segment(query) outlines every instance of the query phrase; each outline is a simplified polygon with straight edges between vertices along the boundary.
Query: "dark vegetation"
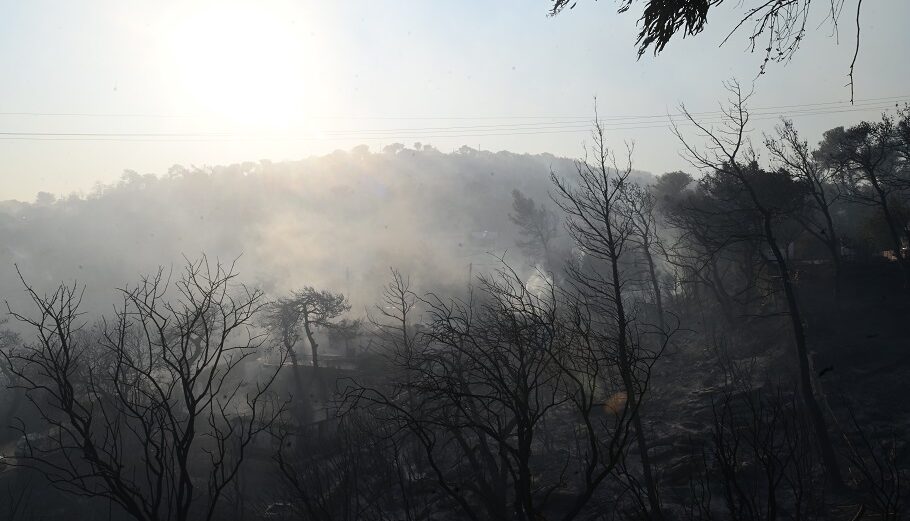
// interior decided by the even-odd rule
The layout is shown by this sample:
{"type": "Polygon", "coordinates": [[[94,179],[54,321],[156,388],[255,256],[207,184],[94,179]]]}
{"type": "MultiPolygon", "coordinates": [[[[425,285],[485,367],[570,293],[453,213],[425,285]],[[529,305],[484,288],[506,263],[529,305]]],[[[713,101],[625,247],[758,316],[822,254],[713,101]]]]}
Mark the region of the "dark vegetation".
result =
{"type": "Polygon", "coordinates": [[[583,161],[463,150],[447,155],[426,147],[394,146],[377,155],[361,149],[299,164],[247,164],[209,170],[174,169],[167,179],[128,173],[119,185],[60,200],[44,194],[35,204],[7,203],[0,218],[4,255],[18,264],[17,292],[4,280],[10,311],[1,333],[0,518],[14,519],[572,520],[722,520],[906,519],[910,462],[906,319],[910,310],[910,109],[847,128],[834,128],[814,147],[786,120],[755,149],[749,139],[748,96],[732,83],[724,124],[710,128],[689,117],[697,136],[677,131],[691,169],[653,177],[633,171],[634,149],[610,149],[597,118],[583,161]],[[143,271],[146,250],[169,256],[191,244],[214,250],[128,284],[124,271],[143,271]],[[214,259],[240,252],[255,274],[243,284],[234,264],[214,259]],[[109,295],[86,293],[102,281],[119,288],[113,310],[101,305],[109,295]],[[73,263],[83,264],[81,283],[52,285],[73,263]],[[85,244],[74,244],[78,226],[99,226],[85,244]],[[120,264],[108,270],[100,259],[110,257],[120,264]]]}
{"type": "MultiPolygon", "coordinates": [[[[823,26],[828,26],[833,40],[837,43],[845,7],[851,17],[853,36],[853,57],[847,68],[851,102],[854,96],[854,70],[860,50],[861,36],[861,20],[863,1],[847,2],[843,0],[763,0],[752,2],[735,2],[726,0],[617,0],[617,13],[638,12],[637,6],[641,6],[641,14],[637,21],[639,32],[635,42],[639,58],[651,51],[655,56],[661,53],[674,38],[695,37],[704,31],[709,21],[709,14],[715,14],[723,8],[729,8],[733,18],[731,26],[722,28],[726,35],[719,44],[723,45],[741,33],[748,39],[747,50],[762,56],[758,73],[765,74],[769,63],[787,63],[798,51],[803,43],[823,26]]],[[[550,0],[550,15],[555,16],[578,5],[578,0],[550,0]]]]}

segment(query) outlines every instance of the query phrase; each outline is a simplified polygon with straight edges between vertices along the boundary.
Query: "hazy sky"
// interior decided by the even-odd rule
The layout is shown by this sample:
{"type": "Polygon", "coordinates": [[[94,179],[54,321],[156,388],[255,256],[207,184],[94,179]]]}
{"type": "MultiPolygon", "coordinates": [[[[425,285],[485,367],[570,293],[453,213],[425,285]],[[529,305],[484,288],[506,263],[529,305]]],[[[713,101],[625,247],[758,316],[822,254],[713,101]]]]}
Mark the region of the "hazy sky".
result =
{"type": "MultiPolygon", "coordinates": [[[[667,119],[644,117],[675,112],[680,101],[693,111],[716,111],[723,80],[733,77],[750,84],[757,73],[761,55],[746,53],[746,33],[717,48],[733,21],[730,1],[709,20],[708,30],[696,39],[674,41],[661,56],[635,59],[636,13],[615,14],[615,2],[580,0],[578,7],[557,17],[547,18],[547,1],[158,1],[94,0],[89,2],[34,0],[0,2],[0,199],[32,200],[41,189],[61,195],[115,180],[124,169],[163,174],[171,164],[200,165],[299,158],[365,143],[374,151],[393,142],[430,143],[444,151],[466,146],[578,156],[594,96],[598,96],[601,117],[612,118],[609,138],[620,147],[624,139],[636,141],[636,167],[658,173],[684,166],[677,154],[679,147],[663,124],[667,119]]],[[[775,67],[757,82],[753,107],[770,107],[755,124],[759,131],[773,126],[777,112],[789,112],[812,142],[825,128],[877,116],[889,100],[861,103],[844,113],[793,114],[808,104],[839,102],[850,98],[844,86],[855,35],[851,17],[856,2],[848,0],[840,26],[840,44],[828,37],[831,26],[810,27],[810,37],[791,64],[775,67]]],[[[858,101],[910,95],[910,1],[882,0],[863,5],[863,40],[856,73],[858,101]]],[[[810,105],[830,111],[844,105],[810,105]]]]}

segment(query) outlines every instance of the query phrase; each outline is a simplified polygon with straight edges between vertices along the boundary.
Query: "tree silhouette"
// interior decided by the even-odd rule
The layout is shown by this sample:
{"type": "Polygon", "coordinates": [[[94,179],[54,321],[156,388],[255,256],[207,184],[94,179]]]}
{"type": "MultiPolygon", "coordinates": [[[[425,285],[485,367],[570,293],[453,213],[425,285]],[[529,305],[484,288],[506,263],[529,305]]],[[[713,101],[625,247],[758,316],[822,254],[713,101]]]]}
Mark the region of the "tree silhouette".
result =
{"type": "Polygon", "coordinates": [[[509,220],[519,228],[520,239],[515,242],[531,259],[543,259],[547,270],[553,269],[551,244],[558,231],[558,222],[555,216],[543,205],[538,205],[532,198],[525,196],[520,190],[512,190],[513,200],[512,211],[509,215],[509,220]]]}
{"type": "Polygon", "coordinates": [[[319,368],[318,353],[318,346],[314,335],[315,327],[329,328],[333,327],[335,319],[350,309],[350,305],[348,304],[344,295],[323,290],[318,290],[308,286],[294,293],[292,300],[301,321],[311,349],[313,369],[319,368]]]}
{"type": "MultiPolygon", "coordinates": [[[[845,4],[844,0],[831,0],[824,2],[809,0],[765,0],[753,6],[738,4],[736,8],[741,9],[737,22],[721,43],[726,43],[733,35],[744,27],[751,26],[747,31],[750,51],[758,51],[764,55],[759,73],[764,74],[768,62],[787,62],[792,58],[806,38],[811,14],[817,11],[812,7],[822,4],[827,11],[825,21],[836,30],[845,4]]],[[[639,21],[640,30],[636,40],[638,57],[642,56],[650,50],[656,55],[662,52],[674,36],[695,36],[703,31],[708,21],[709,12],[724,4],[724,0],[620,0],[618,12],[625,13],[638,3],[645,4],[639,21]]],[[[863,0],[857,0],[855,13],[856,29],[855,48],[848,75],[852,101],[853,97],[853,73],[860,45],[860,17],[863,0]]],[[[551,0],[550,16],[555,16],[567,9],[573,9],[579,0],[551,0]]]]}
{"type": "Polygon", "coordinates": [[[792,329],[802,402],[811,421],[830,485],[837,490],[843,489],[843,479],[824,415],[815,393],[814,376],[810,361],[807,335],[793,279],[793,273],[786,251],[787,240],[782,239],[782,229],[793,214],[804,210],[806,195],[786,172],[766,172],[759,168],[756,158],[747,141],[746,130],[749,123],[749,114],[746,104],[749,96],[743,93],[739,84],[734,81],[726,85],[731,96],[721,128],[709,129],[682,107],[686,120],[692,124],[707,142],[705,149],[700,149],[684,138],[678,127],[674,125],[674,131],[687,152],[689,162],[706,173],[700,182],[703,192],[715,203],[710,217],[717,226],[728,233],[727,240],[732,242],[761,240],[770,254],[767,262],[773,266],[780,288],[784,293],[787,313],[792,329]]]}
{"type": "Polygon", "coordinates": [[[250,327],[262,304],[261,292],[236,284],[233,266],[211,265],[205,258],[188,264],[175,284],[168,284],[162,271],[121,292],[122,302],[115,315],[92,330],[86,328],[80,310],[83,292],[77,285],[61,285],[50,295],[40,295],[22,279],[35,310],[31,315],[10,310],[12,315],[32,330],[35,339],[5,357],[46,430],[30,433],[20,424],[26,451],[16,464],[37,470],[57,488],[76,495],[108,499],[138,521],[215,519],[226,488],[237,476],[254,439],[274,422],[284,407],[274,404],[268,393],[278,371],[248,380],[242,376],[246,361],[256,355],[263,338],[250,327]]]}

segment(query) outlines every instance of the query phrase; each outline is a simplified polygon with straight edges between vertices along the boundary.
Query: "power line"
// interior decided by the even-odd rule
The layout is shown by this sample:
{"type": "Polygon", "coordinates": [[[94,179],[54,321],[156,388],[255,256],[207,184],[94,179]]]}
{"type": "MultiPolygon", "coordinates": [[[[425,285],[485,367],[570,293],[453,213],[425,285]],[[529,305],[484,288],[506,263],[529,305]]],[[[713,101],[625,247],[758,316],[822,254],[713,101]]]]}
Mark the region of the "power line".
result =
{"type": "MultiPolygon", "coordinates": [[[[590,118],[584,121],[576,121],[568,120],[537,123],[525,123],[486,125],[454,126],[440,127],[414,127],[390,129],[334,130],[326,133],[389,133],[405,131],[454,130],[466,129],[470,130],[479,129],[514,128],[518,129],[525,128],[531,129],[554,126],[580,127],[589,128],[592,122],[590,118]]],[[[830,111],[825,113],[847,112],[888,109],[893,107],[893,103],[857,104],[853,107],[846,107],[841,110],[837,110],[818,108],[810,108],[788,111],[788,114],[797,115],[824,110],[830,111]]],[[[771,109],[755,109],[749,111],[753,116],[771,115],[777,116],[781,114],[771,109]]],[[[689,113],[693,116],[707,116],[714,120],[724,115],[719,111],[711,112],[689,113]]],[[[647,116],[638,121],[634,120],[624,121],[621,125],[645,123],[647,119],[655,118],[659,116],[647,116]]],[[[620,123],[611,123],[612,119],[608,118],[600,118],[601,125],[610,126],[620,125],[620,123]]],[[[658,117],[662,118],[685,117],[684,113],[669,113],[658,117]]],[[[905,100],[910,102],[910,96],[905,100]]]]}
{"type": "MultiPolygon", "coordinates": [[[[578,120],[589,121],[591,116],[533,115],[464,116],[435,116],[431,115],[409,116],[369,116],[347,115],[310,115],[308,119],[395,120],[498,120],[523,119],[578,120]]],[[[44,117],[131,118],[146,118],[179,119],[204,118],[206,114],[167,114],[145,113],[63,112],[18,111],[0,111],[0,117],[7,116],[32,117],[44,117]]],[[[817,107],[835,105],[852,105],[873,102],[880,102],[892,100],[903,101],[910,99],[910,94],[894,96],[862,99],[837,101],[778,105],[754,108],[755,111],[783,109],[801,107],[817,107]]],[[[660,114],[615,116],[602,118],[604,120],[619,120],[660,118],[667,117],[666,113],[660,114]]],[[[705,112],[693,112],[692,115],[703,115],[720,113],[720,111],[709,111],[705,112]]]]}
{"type": "MultiPolygon", "coordinates": [[[[262,134],[219,132],[39,132],[9,131],[0,132],[0,140],[15,141],[105,141],[128,142],[173,142],[251,140],[284,141],[290,140],[333,141],[356,139],[374,140],[493,137],[524,135],[572,133],[589,132],[591,122],[553,121],[536,123],[435,127],[420,127],[385,129],[357,129],[325,131],[321,135],[281,134],[262,134]]],[[[750,111],[751,120],[767,120],[782,117],[800,117],[857,112],[881,111],[893,108],[894,103],[862,101],[854,105],[834,106],[835,102],[799,105],[790,105],[791,111],[775,112],[767,108],[750,111]]],[[[667,128],[670,122],[648,121],[649,116],[641,119],[612,123],[605,119],[601,121],[605,130],[614,131],[667,128]]],[[[709,116],[697,118],[702,124],[723,123],[723,111],[691,113],[694,118],[700,114],[709,116]]],[[[665,118],[683,117],[681,113],[662,115],[665,118]]],[[[680,122],[679,126],[688,126],[687,122],[680,122]]],[[[886,98],[891,100],[900,98],[886,98]]]]}
{"type": "Polygon", "coordinates": [[[101,113],[79,112],[44,112],[22,111],[18,112],[10,111],[0,111],[0,116],[35,117],[78,117],[101,118],[184,118],[204,117],[200,115],[157,114],[147,113],[101,113]]]}

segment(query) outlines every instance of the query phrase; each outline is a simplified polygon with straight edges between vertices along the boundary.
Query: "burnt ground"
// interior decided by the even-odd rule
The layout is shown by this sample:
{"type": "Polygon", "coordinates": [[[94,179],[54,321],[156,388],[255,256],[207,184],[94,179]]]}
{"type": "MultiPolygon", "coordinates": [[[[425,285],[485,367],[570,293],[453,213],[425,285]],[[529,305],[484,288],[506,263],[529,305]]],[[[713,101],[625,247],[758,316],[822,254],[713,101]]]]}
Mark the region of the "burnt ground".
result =
{"type": "MultiPolygon", "coordinates": [[[[799,282],[805,324],[817,378],[836,448],[845,455],[849,449],[847,440],[856,441],[858,425],[873,443],[896,443],[898,460],[906,470],[910,465],[910,377],[910,292],[897,283],[901,278],[892,264],[847,265],[838,298],[830,288],[830,275],[815,267],[802,270],[799,282]],[[810,300],[801,295],[815,295],[810,300]]],[[[761,389],[770,385],[787,386],[795,381],[796,364],[793,353],[792,332],[787,316],[749,317],[744,323],[720,335],[683,330],[654,369],[651,398],[643,412],[652,437],[653,459],[658,466],[665,499],[670,505],[687,501],[693,476],[702,469],[697,462],[710,435],[713,420],[712,401],[720,397],[727,382],[715,346],[726,341],[728,358],[743,367],[751,367],[755,386],[761,389]]],[[[833,500],[832,519],[851,519],[861,498],[846,497],[833,500]]],[[[847,458],[842,458],[843,470],[848,480],[856,475],[847,458]]],[[[700,331],[724,329],[719,324],[698,324],[695,317],[696,326],[700,331]]]]}

